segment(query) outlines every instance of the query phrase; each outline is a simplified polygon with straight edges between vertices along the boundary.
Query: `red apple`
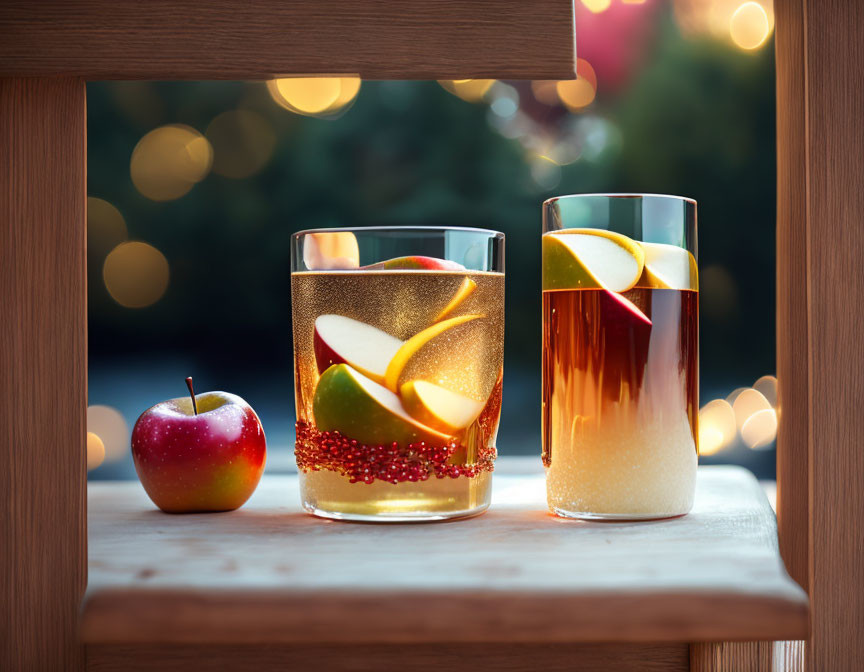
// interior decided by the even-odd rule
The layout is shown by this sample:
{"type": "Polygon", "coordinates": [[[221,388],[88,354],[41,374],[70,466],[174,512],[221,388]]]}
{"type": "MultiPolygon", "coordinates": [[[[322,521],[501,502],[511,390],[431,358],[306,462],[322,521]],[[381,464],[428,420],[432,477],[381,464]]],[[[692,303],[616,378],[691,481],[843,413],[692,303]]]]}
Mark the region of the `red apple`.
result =
{"type": "Polygon", "coordinates": [[[132,454],[139,479],[150,498],[163,511],[173,513],[189,512],[230,511],[242,506],[252,494],[260,481],[266,459],[266,440],[258,415],[241,397],[217,391],[194,395],[189,377],[190,397],[175,398],[157,404],[139,416],[132,433],[132,454]]]}
{"type": "Polygon", "coordinates": [[[462,271],[466,270],[463,265],[453,261],[432,257],[415,255],[394,258],[363,267],[364,270],[375,270],[379,269],[390,270],[441,270],[462,271]]]}
{"type": "Polygon", "coordinates": [[[392,358],[403,344],[401,340],[371,325],[340,315],[329,314],[320,316],[315,320],[313,341],[317,367],[320,375],[334,364],[347,363],[357,370],[379,383],[383,383],[385,372],[392,358]]]}

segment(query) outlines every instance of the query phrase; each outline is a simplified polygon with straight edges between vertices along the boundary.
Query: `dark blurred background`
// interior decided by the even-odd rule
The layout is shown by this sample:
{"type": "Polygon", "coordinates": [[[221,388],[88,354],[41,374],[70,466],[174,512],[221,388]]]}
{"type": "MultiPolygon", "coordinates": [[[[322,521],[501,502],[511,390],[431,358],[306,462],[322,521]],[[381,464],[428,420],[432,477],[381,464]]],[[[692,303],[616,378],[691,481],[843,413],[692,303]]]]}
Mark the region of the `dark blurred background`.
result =
{"type": "Polygon", "coordinates": [[[763,478],[774,477],[774,304],[775,138],[773,16],[770,2],[577,0],[579,79],[569,82],[498,82],[490,79],[437,82],[375,82],[344,78],[280,80],[273,82],[123,82],[88,84],[89,464],[91,478],[133,478],[128,436],[137,416],[155,402],[185,394],[184,376],[194,376],[198,390],[223,389],[244,397],[260,414],[269,439],[268,469],[290,469],[294,435],[289,243],[292,232],[312,227],[380,225],[461,225],[498,229],[507,235],[507,312],[504,412],[498,446],[501,455],[540,455],[540,202],[549,196],[582,192],[656,192],[690,196],[698,200],[701,328],[702,461],[743,463],[763,478]]]}

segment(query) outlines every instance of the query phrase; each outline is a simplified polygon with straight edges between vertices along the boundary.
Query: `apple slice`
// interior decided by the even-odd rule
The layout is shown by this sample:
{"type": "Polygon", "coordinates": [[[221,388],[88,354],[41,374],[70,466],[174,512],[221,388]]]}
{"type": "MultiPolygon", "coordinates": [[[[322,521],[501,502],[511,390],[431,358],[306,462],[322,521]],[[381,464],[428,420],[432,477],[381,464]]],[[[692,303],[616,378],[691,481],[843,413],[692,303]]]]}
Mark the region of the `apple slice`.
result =
{"type": "Polygon", "coordinates": [[[416,256],[406,256],[390,259],[363,267],[366,270],[376,270],[380,269],[393,270],[459,270],[463,271],[467,269],[461,264],[449,260],[431,257],[415,255],[416,256]]]}
{"type": "Polygon", "coordinates": [[[319,374],[325,371],[334,364],[346,363],[377,382],[382,383],[388,365],[403,344],[401,340],[371,325],[343,316],[332,314],[320,315],[315,321],[313,341],[315,356],[319,374]]]}
{"type": "Polygon", "coordinates": [[[387,366],[384,378],[384,384],[394,393],[398,391],[398,380],[404,368],[413,355],[431,340],[448,330],[469,321],[483,317],[483,315],[471,314],[452,318],[439,322],[416,334],[402,344],[387,366]]]}
{"type": "Polygon", "coordinates": [[[693,255],[686,249],[673,245],[654,243],[639,243],[644,251],[645,262],[643,274],[639,281],[639,285],[655,288],[684,290],[698,288],[698,271],[696,261],[693,255]]]}
{"type": "Polygon", "coordinates": [[[435,322],[440,321],[454,310],[460,305],[473,293],[477,286],[476,282],[469,277],[465,277],[457,291],[444,309],[435,317],[435,322]]]}
{"type": "Polygon", "coordinates": [[[401,385],[401,396],[404,407],[414,418],[430,426],[449,434],[454,434],[470,425],[479,415],[485,404],[426,381],[414,380],[401,385]]]}
{"type": "Polygon", "coordinates": [[[641,387],[651,342],[652,322],[641,309],[626,297],[608,290],[599,290],[598,301],[601,351],[603,359],[602,370],[602,387],[604,396],[613,401],[618,401],[624,381],[632,387],[641,387]]]}
{"type": "Polygon", "coordinates": [[[327,369],[319,380],[313,399],[313,415],[317,428],[321,431],[336,431],[365,445],[388,445],[395,442],[403,446],[421,441],[440,446],[446,445],[450,440],[450,436],[417,422],[407,413],[398,397],[387,389],[346,364],[336,364],[327,369]]]}
{"type": "Polygon", "coordinates": [[[306,234],[303,238],[303,261],[308,270],[359,269],[359,249],[356,237],[353,232],[343,231],[341,232],[322,232],[306,234]]]}
{"type": "Polygon", "coordinates": [[[571,229],[563,231],[546,233],[543,237],[543,289],[605,288],[618,292],[623,292],[633,287],[642,274],[644,265],[644,252],[636,242],[626,236],[605,230],[593,229],[571,229]]]}

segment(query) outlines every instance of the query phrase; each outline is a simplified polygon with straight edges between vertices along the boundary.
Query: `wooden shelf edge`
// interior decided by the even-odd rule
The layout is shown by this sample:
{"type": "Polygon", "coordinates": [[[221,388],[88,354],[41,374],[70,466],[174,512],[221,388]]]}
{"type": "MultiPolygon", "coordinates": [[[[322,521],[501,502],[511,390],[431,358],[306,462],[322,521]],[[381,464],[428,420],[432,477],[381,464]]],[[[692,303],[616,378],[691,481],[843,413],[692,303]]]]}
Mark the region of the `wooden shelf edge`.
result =
{"type": "Polygon", "coordinates": [[[403,593],[312,591],[180,589],[105,589],[90,591],[82,608],[81,637],[86,644],[137,644],[148,643],[193,644],[218,643],[222,644],[348,642],[402,643],[421,642],[684,642],[802,640],[808,636],[808,603],[803,591],[790,590],[785,598],[715,591],[658,591],[630,593],[606,591],[570,595],[509,592],[403,593]],[[364,614],[363,618],[346,619],[345,614],[364,614]]]}

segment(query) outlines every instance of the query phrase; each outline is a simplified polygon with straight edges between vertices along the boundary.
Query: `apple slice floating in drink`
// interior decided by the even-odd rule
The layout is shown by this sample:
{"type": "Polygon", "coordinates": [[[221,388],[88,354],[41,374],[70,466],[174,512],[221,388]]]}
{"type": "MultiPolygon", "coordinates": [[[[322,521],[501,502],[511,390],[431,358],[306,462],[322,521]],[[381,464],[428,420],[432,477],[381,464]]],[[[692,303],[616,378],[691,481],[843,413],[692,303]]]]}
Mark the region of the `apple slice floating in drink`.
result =
{"type": "Polygon", "coordinates": [[[473,293],[477,286],[476,282],[469,277],[465,277],[453,297],[447,305],[435,318],[435,323],[443,319],[457,308],[473,293]]]}
{"type": "Polygon", "coordinates": [[[591,288],[600,288],[623,292],[633,287],[643,273],[645,254],[639,244],[626,236],[605,230],[585,229],[572,229],[564,231],[544,234],[542,241],[543,265],[543,290],[591,288]]]}
{"type": "Polygon", "coordinates": [[[304,239],[303,252],[303,260],[307,270],[322,270],[355,269],[359,268],[359,248],[357,240],[353,232],[321,232],[308,234],[304,239]]]}
{"type": "Polygon", "coordinates": [[[429,382],[420,380],[406,382],[401,388],[402,402],[407,411],[416,419],[426,424],[449,434],[455,434],[469,426],[479,416],[486,402],[479,402],[429,382]]]}
{"type": "Polygon", "coordinates": [[[327,369],[321,377],[316,388],[313,401],[313,414],[317,428],[321,431],[337,431],[345,436],[367,445],[387,445],[396,442],[404,447],[411,443],[424,441],[431,445],[443,446],[449,443],[450,436],[422,424],[410,416],[397,395],[346,364],[336,364],[327,369]]]}
{"type": "Polygon", "coordinates": [[[644,251],[644,272],[637,285],[653,288],[685,290],[690,289],[698,289],[698,271],[696,261],[693,255],[686,249],[673,245],[654,243],[639,243],[644,251]]]}
{"type": "Polygon", "coordinates": [[[334,364],[347,363],[360,372],[379,383],[383,383],[385,373],[389,364],[403,344],[401,340],[371,325],[340,315],[329,314],[319,316],[315,321],[313,344],[318,371],[320,375],[334,364]]]}
{"type": "Polygon", "coordinates": [[[449,260],[431,257],[415,255],[394,258],[363,267],[364,270],[375,270],[379,269],[388,270],[441,270],[462,271],[466,270],[463,265],[449,260]]]}
{"type": "Polygon", "coordinates": [[[416,334],[402,344],[388,364],[384,378],[385,385],[394,393],[398,391],[399,377],[411,358],[428,342],[447,331],[461,324],[483,317],[477,314],[472,314],[452,318],[436,323],[416,334]]]}

